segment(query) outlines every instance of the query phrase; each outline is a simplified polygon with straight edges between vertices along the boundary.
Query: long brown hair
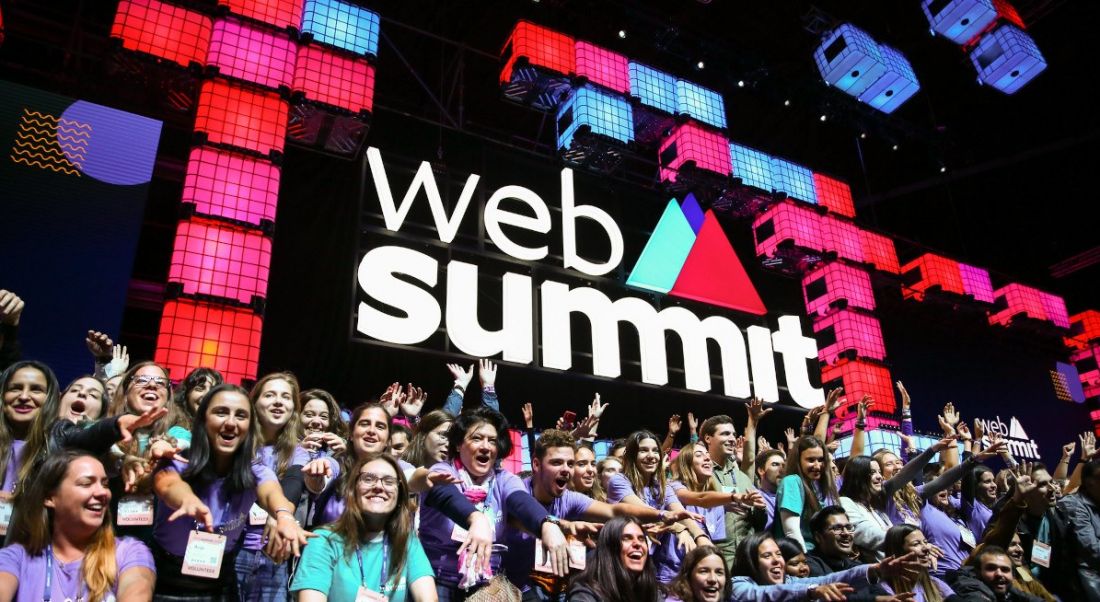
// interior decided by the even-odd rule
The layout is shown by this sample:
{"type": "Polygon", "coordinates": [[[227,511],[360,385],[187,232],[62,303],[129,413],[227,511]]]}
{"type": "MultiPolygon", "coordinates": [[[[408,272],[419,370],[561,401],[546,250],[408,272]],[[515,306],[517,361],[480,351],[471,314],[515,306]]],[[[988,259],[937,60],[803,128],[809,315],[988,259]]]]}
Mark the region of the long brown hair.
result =
{"type": "MultiPolygon", "coordinates": [[[[922,498],[916,488],[910,481],[893,493],[893,498],[896,505],[907,510],[914,516],[919,516],[924,503],[922,498]]],[[[884,448],[876,451],[872,454],[872,458],[880,464],[880,470],[883,465],[883,457],[887,454],[895,455],[888,449],[884,448]]]]}
{"type": "Polygon", "coordinates": [[[328,431],[344,439],[348,439],[349,431],[348,426],[345,422],[341,413],[341,408],[332,394],[325,390],[317,388],[304,391],[300,395],[301,408],[304,411],[306,404],[312,400],[318,400],[323,402],[326,406],[329,413],[329,427],[328,431]]]}
{"type": "Polygon", "coordinates": [[[344,541],[344,556],[348,559],[366,542],[367,524],[359,508],[358,481],[362,468],[371,462],[382,461],[390,465],[393,469],[397,480],[396,505],[387,518],[384,531],[389,547],[389,566],[386,571],[389,576],[389,583],[396,584],[400,583],[406,560],[408,543],[413,527],[413,509],[409,495],[409,487],[402,470],[396,460],[386,452],[368,454],[363,458],[355,463],[345,479],[344,494],[345,510],[337,520],[330,526],[333,533],[340,535],[344,541]]]}
{"type": "Polygon", "coordinates": [[[84,375],[75,379],[63,389],[59,389],[59,394],[55,396],[49,396],[31,424],[22,453],[22,458],[18,473],[19,482],[23,483],[30,479],[38,461],[49,453],[51,432],[55,423],[59,420],[60,402],[61,397],[80,380],[91,379],[98,383],[102,391],[100,414],[93,421],[101,418],[105,415],[107,403],[106,394],[106,384],[99,378],[92,375],[84,375]]]}
{"type": "Polygon", "coordinates": [[[277,459],[275,471],[280,478],[284,476],[290,465],[294,453],[300,441],[302,428],[300,417],[301,406],[299,393],[300,389],[297,378],[291,372],[274,372],[266,375],[259,379],[252,388],[249,397],[253,410],[253,414],[258,418],[257,403],[267,384],[276,380],[282,380],[290,386],[292,394],[291,406],[288,410],[290,414],[289,420],[280,430],[274,442],[263,440],[256,441],[260,447],[269,444],[273,446],[277,459]]]}
{"type": "MultiPolygon", "coordinates": [[[[108,416],[117,416],[136,413],[127,403],[127,393],[138,371],[146,366],[156,366],[163,374],[164,378],[168,380],[165,406],[168,410],[168,414],[159,419],[151,426],[144,429],[150,436],[164,435],[170,427],[183,423],[180,419],[180,411],[173,401],[173,392],[168,369],[152,361],[143,361],[132,366],[122,375],[122,379],[113,396],[107,413],[108,416]]],[[[135,436],[130,444],[124,447],[120,442],[119,448],[133,455],[140,455],[139,438],[135,436]]]]}
{"type": "MultiPolygon", "coordinates": [[[[13,506],[18,509],[13,515],[7,543],[17,543],[22,545],[29,556],[37,556],[43,553],[51,542],[54,528],[53,511],[45,505],[46,499],[56,491],[68,473],[70,465],[74,460],[85,457],[100,461],[87,453],[73,450],[65,450],[50,455],[35,466],[35,478],[28,481],[13,500],[13,506]]],[[[102,602],[116,585],[118,569],[115,553],[115,539],[109,507],[105,507],[102,524],[96,529],[86,550],[82,564],[82,577],[88,588],[89,596],[88,602],[102,602]]]]}
{"type": "MultiPolygon", "coordinates": [[[[914,578],[900,576],[890,579],[889,582],[895,594],[914,592],[918,586],[923,590],[923,597],[926,602],[942,602],[943,598],[939,589],[933,581],[927,570],[920,570],[918,575],[914,578]]],[[[905,547],[905,539],[912,533],[921,529],[909,524],[893,525],[886,533],[882,549],[887,556],[899,557],[907,554],[905,547]]]]}
{"type": "Polygon", "coordinates": [[[824,442],[812,435],[807,435],[799,438],[792,447],[787,459],[786,474],[800,477],[807,505],[811,512],[803,515],[808,516],[820,509],[821,505],[818,499],[818,488],[827,500],[839,500],[838,494],[831,468],[831,459],[824,442]],[[811,479],[802,473],[801,460],[802,452],[819,447],[823,454],[823,464],[817,490],[813,487],[811,479]]]}
{"type": "MultiPolygon", "coordinates": [[[[454,422],[454,417],[446,411],[440,410],[434,410],[424,415],[418,424],[404,456],[404,460],[417,467],[430,467],[436,463],[437,459],[430,456],[427,444],[430,433],[443,425],[454,422]]],[[[444,438],[447,432],[444,431],[444,438]]]]}
{"type": "MultiPolygon", "coordinates": [[[[55,416],[58,410],[60,397],[58,381],[52,370],[46,365],[40,362],[31,360],[24,360],[13,364],[0,372],[0,395],[6,392],[10,382],[18,371],[24,369],[31,369],[39,371],[44,377],[47,383],[46,399],[38,410],[38,414],[28,428],[27,438],[34,434],[34,429],[38,422],[38,417],[51,408],[55,416]]],[[[16,459],[12,453],[13,443],[16,436],[2,411],[0,411],[0,482],[7,473],[7,466],[16,459]]],[[[13,485],[13,489],[17,490],[22,476],[13,485]]],[[[21,465],[17,474],[22,475],[23,471],[21,465]]]]}
{"type": "MultiPolygon", "coordinates": [[[[716,556],[721,559],[725,570],[725,581],[720,600],[729,600],[731,595],[731,581],[730,570],[719,550],[713,545],[703,545],[695,548],[686,554],[682,561],[679,573],[666,587],[666,591],[683,602],[694,602],[695,598],[693,589],[691,585],[692,575],[697,565],[705,559],[711,556],[716,556]]],[[[681,450],[681,456],[685,454],[681,450]]]]}
{"type": "Polygon", "coordinates": [[[695,448],[700,446],[705,453],[709,453],[706,446],[701,441],[682,447],[673,466],[673,473],[687,489],[694,492],[720,491],[713,476],[705,482],[701,481],[694,471],[693,457],[695,448]]]}
{"type": "MultiPolygon", "coordinates": [[[[603,489],[600,479],[598,465],[595,459],[595,450],[589,443],[584,442],[577,445],[576,452],[578,455],[582,449],[592,453],[593,457],[593,466],[596,473],[591,489],[587,492],[580,492],[584,493],[594,500],[604,502],[606,501],[606,493],[603,489]]],[[[573,482],[571,480],[571,489],[573,482]]]]}
{"type": "Polygon", "coordinates": [[[628,437],[623,458],[623,473],[632,486],[639,498],[645,501],[643,494],[646,488],[650,489],[655,501],[659,504],[664,501],[666,482],[664,455],[660,448],[660,439],[650,431],[642,430],[633,433],[628,437]],[[647,483],[637,463],[640,444],[646,439],[652,439],[658,446],[658,465],[655,473],[647,483]]]}

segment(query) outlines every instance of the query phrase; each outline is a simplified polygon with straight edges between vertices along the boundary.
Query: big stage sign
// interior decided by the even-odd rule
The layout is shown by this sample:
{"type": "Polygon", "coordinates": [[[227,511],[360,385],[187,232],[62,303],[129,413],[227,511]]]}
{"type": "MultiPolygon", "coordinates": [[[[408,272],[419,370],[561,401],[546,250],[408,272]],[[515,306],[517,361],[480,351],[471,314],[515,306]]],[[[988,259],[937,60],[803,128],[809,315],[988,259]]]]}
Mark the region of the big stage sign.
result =
{"type": "MultiPolygon", "coordinates": [[[[772,403],[780,400],[776,363],[779,355],[791,400],[807,409],[824,403],[824,393],[810,383],[807,360],[817,363],[817,342],[803,334],[798,316],[778,316],[776,331],[755,324],[743,329],[723,315],[699,315],[680,305],[658,309],[641,297],[625,296],[612,301],[606,294],[584,283],[586,277],[602,277],[616,270],[624,260],[624,238],[619,226],[608,212],[589,201],[580,203],[574,193],[573,172],[567,167],[560,172],[560,231],[554,233],[550,207],[539,193],[520,185],[505,185],[491,192],[480,217],[489,240],[499,251],[519,261],[539,263],[549,261],[551,237],[559,237],[561,274],[575,274],[572,283],[511,272],[501,274],[501,328],[486,330],[478,320],[479,264],[450,258],[445,265],[431,255],[405,245],[380,244],[366,249],[356,271],[359,293],[373,302],[359,301],[354,326],[362,336],[392,344],[418,347],[443,328],[451,344],[465,354],[529,365],[535,364],[536,329],[541,343],[539,366],[570,371],[576,344],[592,352],[592,374],[610,379],[622,376],[619,324],[628,322],[639,335],[641,381],[662,386],[670,384],[665,338],[674,333],[682,345],[685,388],[706,393],[713,389],[708,341],[720,352],[721,394],[742,399],[755,396],[772,403]],[[604,257],[585,257],[578,250],[578,226],[584,222],[586,232],[598,231],[606,240],[604,257]],[[583,315],[591,326],[591,342],[574,341],[569,323],[574,314],[583,315]]],[[[712,213],[677,208],[671,202],[632,272],[633,285],[706,302],[719,303],[746,313],[761,313],[765,310],[712,213]],[[737,263],[734,272],[701,274],[698,259],[714,247],[737,263]],[[705,288],[710,283],[734,277],[734,289],[716,302],[705,288]]],[[[439,242],[450,246],[467,216],[481,177],[469,174],[452,209],[445,206],[430,163],[422,162],[405,192],[393,190],[380,150],[371,147],[366,155],[385,229],[400,234],[415,203],[427,203],[439,242]]]]}

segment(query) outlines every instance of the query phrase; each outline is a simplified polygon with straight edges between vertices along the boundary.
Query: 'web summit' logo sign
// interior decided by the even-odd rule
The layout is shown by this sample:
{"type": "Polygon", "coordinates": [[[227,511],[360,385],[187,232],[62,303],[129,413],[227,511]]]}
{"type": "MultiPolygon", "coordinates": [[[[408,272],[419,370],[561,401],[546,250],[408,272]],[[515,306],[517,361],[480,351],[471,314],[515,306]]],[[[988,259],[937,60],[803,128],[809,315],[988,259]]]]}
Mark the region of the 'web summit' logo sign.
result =
{"type": "Polygon", "coordinates": [[[693,194],[688,194],[681,206],[675,199],[669,201],[651,237],[644,248],[627,281],[630,286],[702,302],[756,315],[764,315],[767,310],[713,212],[708,209],[704,214],[693,194]]]}

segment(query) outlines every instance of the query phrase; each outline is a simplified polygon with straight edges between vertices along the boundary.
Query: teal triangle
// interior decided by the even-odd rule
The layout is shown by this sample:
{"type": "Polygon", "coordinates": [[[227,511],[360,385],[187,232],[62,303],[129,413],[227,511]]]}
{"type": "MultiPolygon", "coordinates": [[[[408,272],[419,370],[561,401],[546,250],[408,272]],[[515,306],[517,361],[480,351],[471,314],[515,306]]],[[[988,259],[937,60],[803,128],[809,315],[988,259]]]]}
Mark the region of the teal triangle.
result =
{"type": "Polygon", "coordinates": [[[629,286],[667,294],[673,287],[695,241],[695,232],[676,200],[671,199],[627,280],[629,286]]]}

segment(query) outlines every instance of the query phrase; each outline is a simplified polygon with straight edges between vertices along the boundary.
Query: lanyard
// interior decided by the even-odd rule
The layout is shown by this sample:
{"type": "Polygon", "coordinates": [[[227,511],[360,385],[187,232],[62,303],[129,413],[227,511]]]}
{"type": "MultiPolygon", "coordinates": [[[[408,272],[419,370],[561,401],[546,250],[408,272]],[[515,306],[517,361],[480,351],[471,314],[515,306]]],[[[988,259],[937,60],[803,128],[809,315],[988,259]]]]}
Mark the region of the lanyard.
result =
{"type": "MultiPolygon", "coordinates": [[[[48,545],[46,551],[46,577],[43,598],[43,602],[52,602],[52,597],[53,556],[52,551],[52,545],[48,545]]],[[[77,587],[77,595],[82,593],[84,584],[82,578],[77,581],[82,584],[77,587]]],[[[78,595],[76,601],[82,600],[83,596],[78,595]]]]}
{"type": "MultiPolygon", "coordinates": [[[[380,580],[380,594],[385,595],[387,587],[388,557],[388,538],[383,534],[382,543],[382,560],[380,580]]],[[[361,577],[361,583],[363,587],[367,587],[364,566],[362,556],[362,545],[356,551],[361,577]]]]}
{"type": "MultiPolygon", "coordinates": [[[[222,535],[226,535],[226,518],[228,517],[230,510],[232,496],[227,496],[226,499],[221,517],[222,525],[216,528],[217,532],[222,535]]],[[[195,520],[194,525],[194,530],[201,530],[200,523],[195,520]]],[[[229,531],[236,530],[236,527],[235,527],[229,531]]]]}

